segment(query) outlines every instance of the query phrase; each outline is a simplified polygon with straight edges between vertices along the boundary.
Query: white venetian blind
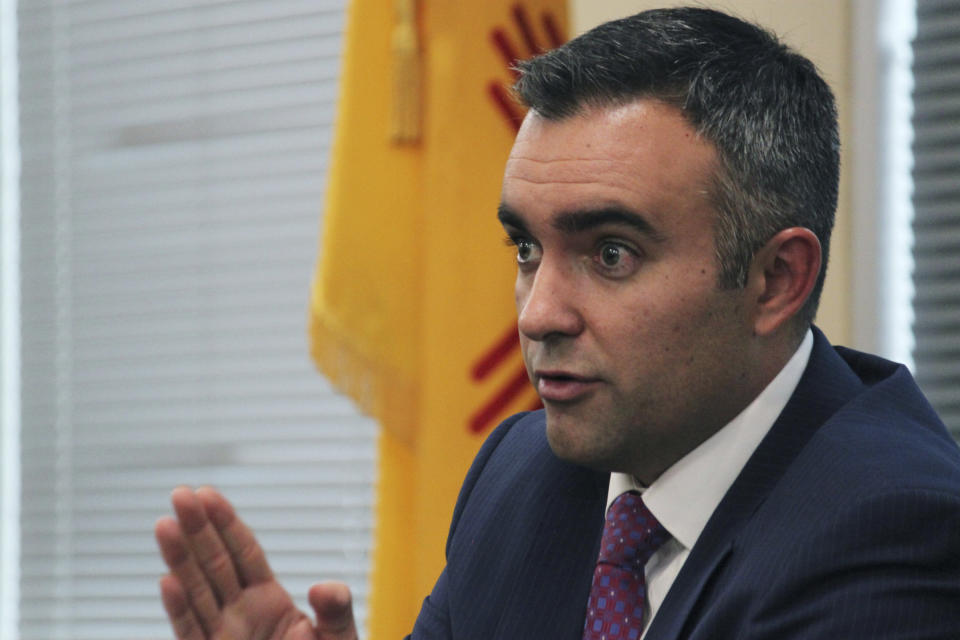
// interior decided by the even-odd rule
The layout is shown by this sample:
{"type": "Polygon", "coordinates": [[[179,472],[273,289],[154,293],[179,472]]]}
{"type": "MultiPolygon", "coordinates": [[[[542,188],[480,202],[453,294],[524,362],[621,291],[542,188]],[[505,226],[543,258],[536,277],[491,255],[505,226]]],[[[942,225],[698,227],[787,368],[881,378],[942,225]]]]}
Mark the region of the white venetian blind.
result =
{"type": "Polygon", "coordinates": [[[917,34],[914,44],[914,149],[915,267],[914,330],[916,342],[914,357],[918,381],[952,432],[960,437],[960,0],[917,0],[917,34]]]}
{"type": "Polygon", "coordinates": [[[22,640],[170,638],[155,584],[162,570],[152,537],[153,521],[168,510],[168,491],[178,483],[213,483],[224,490],[254,527],[282,581],[304,607],[307,586],[317,579],[344,579],[355,588],[360,620],[365,616],[375,427],[328,387],[309,361],[306,333],[308,287],[316,250],[335,100],[345,0],[22,0],[18,1],[22,170],[22,491],[20,613],[19,633],[22,640]]]}

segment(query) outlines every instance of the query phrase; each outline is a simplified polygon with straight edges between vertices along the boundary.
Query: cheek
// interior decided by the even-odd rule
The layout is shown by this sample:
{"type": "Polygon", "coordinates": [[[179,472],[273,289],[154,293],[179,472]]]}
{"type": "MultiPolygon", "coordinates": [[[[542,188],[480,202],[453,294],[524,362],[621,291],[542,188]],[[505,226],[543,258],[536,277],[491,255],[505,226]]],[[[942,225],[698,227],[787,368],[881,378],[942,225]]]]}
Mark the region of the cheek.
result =
{"type": "Polygon", "coordinates": [[[518,271],[515,282],[514,293],[516,311],[519,314],[525,303],[528,294],[529,286],[522,274],[518,271]]]}
{"type": "Polygon", "coordinates": [[[530,340],[526,338],[520,333],[520,344],[521,356],[522,358],[529,377],[532,379],[533,369],[532,365],[533,345],[530,340]]]}
{"type": "Polygon", "coordinates": [[[663,359],[681,358],[703,341],[705,332],[710,332],[712,311],[705,302],[707,296],[698,296],[688,292],[683,294],[665,287],[658,289],[658,293],[634,301],[630,304],[622,306],[606,318],[597,320],[597,328],[605,337],[604,341],[620,353],[633,352],[639,358],[650,363],[663,359]]]}

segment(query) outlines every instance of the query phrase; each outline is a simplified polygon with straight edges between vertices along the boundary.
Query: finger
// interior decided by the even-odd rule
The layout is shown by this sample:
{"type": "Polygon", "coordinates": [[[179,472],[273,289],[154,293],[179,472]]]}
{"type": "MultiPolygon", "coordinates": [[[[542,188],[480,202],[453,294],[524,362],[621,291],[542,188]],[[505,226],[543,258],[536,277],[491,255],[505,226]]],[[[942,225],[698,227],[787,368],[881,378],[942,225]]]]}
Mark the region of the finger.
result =
{"type": "Polygon", "coordinates": [[[241,587],[235,566],[227,547],[217,531],[208,519],[203,505],[195,492],[186,487],[179,487],[173,491],[171,499],[187,544],[200,567],[209,580],[210,585],[221,603],[231,603],[240,595],[241,587]]]}
{"type": "Polygon", "coordinates": [[[308,594],[308,599],[316,614],[318,640],[357,640],[357,635],[352,606],[352,598],[349,588],[343,583],[330,582],[313,585],[308,594]]]}
{"type": "Polygon", "coordinates": [[[164,561],[177,581],[186,602],[205,631],[212,632],[219,623],[220,609],[207,578],[194,559],[182,535],[180,526],[176,520],[167,517],[159,519],[155,528],[155,536],[164,561]]]}
{"type": "MultiPolygon", "coordinates": [[[[318,638],[308,618],[304,617],[289,627],[282,636],[282,640],[317,640],[318,638]]],[[[324,636],[319,636],[319,640],[324,640],[324,636]]]]}
{"type": "Polygon", "coordinates": [[[241,581],[246,586],[259,584],[273,579],[273,574],[264,552],[252,532],[236,514],[231,504],[217,491],[208,487],[202,487],[196,494],[203,506],[206,514],[226,546],[241,581]]]}
{"type": "Polygon", "coordinates": [[[160,581],[161,599],[177,640],[204,640],[206,636],[203,629],[189,604],[186,594],[177,579],[171,575],[165,575],[160,581]]]}

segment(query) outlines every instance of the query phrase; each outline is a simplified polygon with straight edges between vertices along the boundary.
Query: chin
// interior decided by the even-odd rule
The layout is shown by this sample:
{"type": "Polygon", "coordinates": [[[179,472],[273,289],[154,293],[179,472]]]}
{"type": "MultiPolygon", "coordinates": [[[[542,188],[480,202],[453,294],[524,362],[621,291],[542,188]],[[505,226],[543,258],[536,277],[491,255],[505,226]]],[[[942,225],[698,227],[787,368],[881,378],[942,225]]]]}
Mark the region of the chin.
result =
{"type": "Polygon", "coordinates": [[[598,448],[598,441],[594,434],[588,433],[581,421],[571,420],[568,416],[560,417],[551,417],[548,409],[546,423],[546,434],[549,446],[555,455],[562,460],[574,464],[600,470],[611,470],[611,462],[610,457],[598,448]]]}
{"type": "Polygon", "coordinates": [[[563,461],[603,472],[613,472],[634,473],[640,469],[644,469],[651,461],[642,456],[643,451],[623,437],[616,437],[618,432],[609,430],[609,426],[595,420],[580,419],[562,412],[551,412],[548,407],[546,414],[546,434],[549,445],[554,454],[563,461]]]}

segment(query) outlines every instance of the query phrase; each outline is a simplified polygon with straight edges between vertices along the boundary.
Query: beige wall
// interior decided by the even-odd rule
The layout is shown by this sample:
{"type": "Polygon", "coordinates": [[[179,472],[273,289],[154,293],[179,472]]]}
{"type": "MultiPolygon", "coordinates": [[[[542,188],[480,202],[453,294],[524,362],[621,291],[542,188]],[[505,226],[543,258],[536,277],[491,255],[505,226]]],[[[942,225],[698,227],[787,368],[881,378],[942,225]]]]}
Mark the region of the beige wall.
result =
{"type": "MultiPolygon", "coordinates": [[[[817,323],[836,344],[850,344],[852,328],[850,293],[851,287],[851,252],[849,144],[849,107],[851,100],[851,73],[849,36],[851,19],[848,0],[728,0],[724,2],[701,2],[696,4],[724,10],[772,29],[794,48],[811,59],[818,67],[836,94],[840,116],[840,135],[843,143],[840,203],[833,237],[829,270],[817,323]]],[[[569,0],[574,33],[583,31],[601,22],[649,8],[674,4],[647,0],[569,0]]]]}

